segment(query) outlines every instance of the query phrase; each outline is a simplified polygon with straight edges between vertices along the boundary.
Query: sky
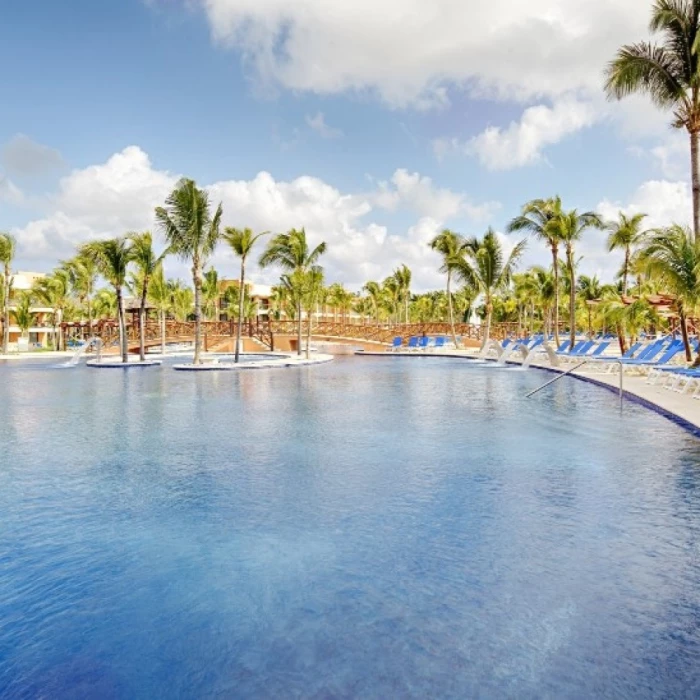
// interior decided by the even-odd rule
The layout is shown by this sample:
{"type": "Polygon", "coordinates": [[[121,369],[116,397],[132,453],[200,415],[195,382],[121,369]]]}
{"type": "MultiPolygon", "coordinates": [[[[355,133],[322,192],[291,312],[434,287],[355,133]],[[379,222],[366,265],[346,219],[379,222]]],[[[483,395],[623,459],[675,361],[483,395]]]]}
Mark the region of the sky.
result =
{"type": "MultiPolygon", "coordinates": [[[[526,200],[560,194],[567,208],[594,210],[611,219],[619,212],[648,214],[648,227],[690,222],[689,153],[686,135],[669,127],[671,115],[658,111],[644,96],[609,103],[602,90],[604,68],[620,45],[649,38],[646,0],[534,0],[430,0],[121,0],[112,3],[89,0],[5,0],[0,11],[0,51],[3,97],[0,113],[0,227],[18,237],[16,269],[48,271],[83,241],[155,228],[153,212],[183,175],[194,179],[223,207],[225,225],[277,232],[304,226],[312,242],[327,241],[328,252],[323,261],[327,278],[357,290],[369,279],[381,280],[404,262],[412,269],[414,291],[443,287],[438,258],[429,248],[430,239],[445,227],[467,235],[482,235],[492,225],[509,248],[518,238],[503,232],[526,200]]],[[[582,272],[611,281],[620,266],[619,255],[606,252],[604,232],[589,232],[578,247],[582,272]]],[[[222,276],[236,278],[237,262],[222,247],[211,260],[222,276]]],[[[522,266],[550,260],[541,242],[530,241],[522,266]]],[[[187,278],[187,265],[168,259],[167,274],[187,278]]],[[[277,271],[252,269],[252,280],[273,283],[277,271]]]]}

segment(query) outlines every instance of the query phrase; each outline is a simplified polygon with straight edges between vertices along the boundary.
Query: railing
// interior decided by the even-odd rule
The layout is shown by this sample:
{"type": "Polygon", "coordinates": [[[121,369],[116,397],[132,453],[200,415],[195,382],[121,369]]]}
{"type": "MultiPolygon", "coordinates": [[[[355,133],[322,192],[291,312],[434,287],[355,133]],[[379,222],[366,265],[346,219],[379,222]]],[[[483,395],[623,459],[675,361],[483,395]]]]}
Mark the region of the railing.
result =
{"type": "MultiPolygon", "coordinates": [[[[321,320],[312,319],[312,335],[317,338],[344,339],[371,341],[389,345],[395,337],[400,337],[404,341],[413,336],[452,336],[451,324],[440,322],[401,324],[378,323],[368,320],[357,322],[357,319],[321,320]]],[[[276,320],[258,317],[241,323],[241,333],[243,337],[255,338],[273,349],[275,336],[297,336],[297,321],[288,319],[276,320]]],[[[120,335],[116,320],[97,321],[91,329],[87,323],[62,324],[63,328],[70,331],[72,337],[99,337],[106,344],[116,341],[120,335]]],[[[224,321],[201,321],[201,332],[203,341],[236,337],[238,322],[234,320],[224,321]]],[[[190,341],[194,338],[195,326],[194,321],[180,321],[169,319],[166,323],[166,342],[190,341]]],[[[479,342],[483,341],[483,326],[459,323],[455,325],[455,334],[461,338],[479,342]]],[[[150,346],[159,344],[161,340],[161,323],[150,319],[145,325],[145,342],[150,346]]],[[[491,328],[491,338],[499,340],[515,333],[517,324],[494,324],[491,328]]],[[[138,344],[140,336],[138,318],[127,324],[127,339],[130,346],[138,344]]],[[[307,320],[303,319],[303,334],[307,331],[307,320]]]]}

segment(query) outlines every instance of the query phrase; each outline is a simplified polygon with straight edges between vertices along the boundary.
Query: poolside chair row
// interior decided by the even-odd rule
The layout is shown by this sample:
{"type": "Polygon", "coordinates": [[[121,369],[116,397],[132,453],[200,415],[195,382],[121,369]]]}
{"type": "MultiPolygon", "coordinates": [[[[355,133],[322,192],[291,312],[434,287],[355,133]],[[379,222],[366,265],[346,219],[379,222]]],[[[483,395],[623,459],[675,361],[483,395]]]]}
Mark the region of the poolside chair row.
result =
{"type": "Polygon", "coordinates": [[[405,346],[402,337],[395,337],[389,350],[395,352],[400,350],[423,351],[430,351],[438,349],[442,349],[447,347],[447,339],[443,336],[438,336],[434,338],[427,336],[411,336],[405,346]]]}

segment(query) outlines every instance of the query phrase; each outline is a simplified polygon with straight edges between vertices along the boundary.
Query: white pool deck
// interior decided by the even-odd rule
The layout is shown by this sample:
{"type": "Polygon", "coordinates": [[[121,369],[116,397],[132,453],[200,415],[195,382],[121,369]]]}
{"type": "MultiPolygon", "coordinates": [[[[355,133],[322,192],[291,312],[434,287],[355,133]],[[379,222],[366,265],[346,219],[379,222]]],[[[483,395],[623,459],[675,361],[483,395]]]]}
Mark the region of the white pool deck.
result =
{"type": "MultiPolygon", "coordinates": [[[[625,373],[623,379],[623,392],[626,399],[640,402],[656,410],[689,429],[696,429],[700,438],[700,400],[692,398],[690,394],[678,393],[659,384],[648,384],[645,376],[625,373]]],[[[459,358],[467,360],[478,360],[478,352],[474,350],[433,350],[435,351],[373,352],[356,353],[361,356],[378,357],[430,357],[459,358]]],[[[585,365],[580,369],[570,373],[574,377],[609,389],[619,393],[619,373],[616,367],[613,373],[605,374],[585,365]]],[[[551,367],[544,355],[540,355],[529,364],[533,368],[543,369],[553,373],[564,373],[572,366],[551,367]]],[[[511,355],[507,363],[516,365],[523,364],[521,359],[511,355]]],[[[494,358],[489,360],[495,362],[494,358]]]]}

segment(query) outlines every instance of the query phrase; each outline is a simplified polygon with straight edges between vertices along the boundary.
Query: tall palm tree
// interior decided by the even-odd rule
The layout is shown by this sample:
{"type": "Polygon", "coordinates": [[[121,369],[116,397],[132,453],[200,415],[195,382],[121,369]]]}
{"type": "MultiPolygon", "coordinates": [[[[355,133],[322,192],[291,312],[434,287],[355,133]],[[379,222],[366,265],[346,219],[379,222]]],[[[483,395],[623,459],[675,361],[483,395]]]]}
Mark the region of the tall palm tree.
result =
{"type": "Polygon", "coordinates": [[[632,253],[633,247],[639,244],[646,232],[642,228],[643,221],[646,217],[645,213],[628,216],[619,211],[618,221],[610,222],[605,226],[609,232],[607,243],[609,252],[620,249],[624,251],[624,260],[622,270],[623,296],[628,294],[628,279],[631,267],[632,253]]]}
{"type": "Polygon", "coordinates": [[[194,295],[192,289],[188,286],[184,285],[180,280],[169,280],[167,283],[170,295],[170,307],[174,316],[177,321],[184,322],[191,318],[194,306],[194,295]]]}
{"type": "Polygon", "coordinates": [[[9,330],[10,324],[9,311],[12,282],[12,264],[14,259],[16,247],[16,241],[14,237],[8,233],[4,232],[0,232],[0,263],[3,269],[3,294],[2,292],[3,303],[2,326],[3,324],[2,343],[2,350],[3,354],[7,354],[9,345],[9,330]]]}
{"type": "Polygon", "coordinates": [[[363,291],[365,291],[369,299],[370,299],[376,323],[380,322],[380,312],[382,297],[382,287],[377,281],[368,281],[363,287],[363,291]]]}
{"type": "Polygon", "coordinates": [[[590,338],[593,335],[592,322],[592,303],[600,300],[602,293],[602,287],[597,276],[593,276],[581,275],[578,280],[576,290],[578,298],[584,306],[587,313],[588,323],[588,332],[590,338]]]}
{"type": "Polygon", "coordinates": [[[560,289],[559,270],[559,249],[561,242],[558,230],[554,223],[562,214],[562,204],[559,195],[549,199],[535,199],[524,205],[520,215],[514,218],[507,227],[508,233],[524,231],[543,241],[549,246],[552,256],[552,268],[554,276],[554,329],[555,343],[559,347],[559,293],[560,289]]]}
{"type": "Polygon", "coordinates": [[[57,268],[51,274],[37,280],[34,284],[32,290],[33,295],[44,304],[52,308],[53,346],[57,351],[63,347],[61,325],[65,309],[70,302],[70,275],[64,268],[57,268]]]}
{"type": "Polygon", "coordinates": [[[194,364],[201,364],[202,338],[201,333],[202,271],[207,260],[214,251],[219,239],[222,208],[220,203],[212,216],[207,191],[198,188],[192,179],[182,179],[168,197],[164,207],[155,208],[156,219],[164,234],[169,249],[184,260],[191,261],[194,293],[195,335],[194,364]]]}
{"type": "Polygon", "coordinates": [[[157,256],[154,250],[151,231],[145,231],[141,233],[132,233],[128,236],[131,243],[131,258],[137,269],[140,287],[139,326],[139,347],[140,361],[145,361],[145,345],[146,309],[150,283],[157,270],[161,267],[164,259],[168,253],[167,249],[157,256]]]}
{"type": "Polygon", "coordinates": [[[13,313],[17,325],[20,329],[22,338],[26,337],[27,333],[31,327],[36,321],[36,314],[31,311],[32,301],[31,294],[23,291],[18,297],[13,313]]]}
{"type": "Polygon", "coordinates": [[[89,331],[90,333],[92,329],[93,313],[93,293],[97,275],[96,269],[94,263],[89,259],[79,255],[61,263],[61,267],[68,276],[72,292],[77,298],[87,318],[89,331]]]}
{"type": "Polygon", "coordinates": [[[219,321],[219,305],[220,287],[218,271],[215,268],[211,267],[203,273],[202,292],[202,303],[203,313],[207,319],[219,321]]]}
{"type": "Polygon", "coordinates": [[[104,288],[97,291],[94,297],[93,304],[94,314],[97,319],[112,319],[118,314],[117,307],[117,300],[115,292],[109,288],[104,288]]]}
{"type": "Polygon", "coordinates": [[[454,264],[464,240],[462,236],[448,229],[445,229],[434,237],[429,245],[435,251],[441,255],[442,259],[442,264],[439,271],[447,276],[446,289],[449,321],[453,340],[455,347],[459,347],[455,330],[454,309],[451,288],[452,277],[454,269],[454,264]]]}
{"type": "Polygon", "coordinates": [[[116,296],[121,356],[123,363],[128,363],[128,343],[123,298],[123,289],[127,281],[128,268],[133,259],[132,242],[126,236],[83,244],[79,253],[93,260],[100,274],[113,288],[116,296]]]}
{"type": "Polygon", "coordinates": [[[409,312],[410,290],[412,275],[411,270],[403,263],[399,268],[394,271],[393,276],[397,281],[399,297],[399,302],[403,304],[405,315],[405,323],[409,324],[409,312]]]}
{"type": "Polygon", "coordinates": [[[675,224],[667,228],[655,231],[647,240],[640,252],[640,261],[645,264],[650,274],[661,279],[676,298],[675,304],[679,315],[681,329],[687,360],[690,361],[692,356],[687,327],[687,316],[700,304],[700,239],[688,228],[675,224]]]}
{"type": "Polygon", "coordinates": [[[171,305],[171,291],[166,279],[162,263],[158,265],[153,274],[151,282],[148,288],[148,298],[155,307],[158,312],[159,318],[161,342],[161,354],[165,355],[166,349],[166,315],[171,305]]]}
{"type": "Polygon", "coordinates": [[[249,228],[239,229],[231,227],[226,227],[223,234],[223,239],[230,247],[234,254],[240,258],[241,262],[239,285],[239,300],[238,321],[236,334],[235,355],[235,362],[239,362],[240,357],[241,335],[243,320],[243,311],[245,302],[246,290],[246,283],[245,279],[246,267],[246,260],[257,240],[263,236],[268,235],[269,232],[263,232],[256,234],[249,228]]]}
{"type": "Polygon", "coordinates": [[[575,312],[576,308],[576,274],[575,243],[580,240],[584,232],[590,228],[602,229],[604,225],[600,216],[593,212],[578,213],[576,209],[561,214],[551,223],[556,229],[559,239],[564,243],[566,258],[566,268],[568,275],[569,307],[570,339],[570,350],[575,346],[576,326],[575,312]]]}
{"type": "MultiPolygon", "coordinates": [[[[289,232],[275,235],[270,241],[259,262],[263,268],[273,264],[279,265],[282,269],[291,273],[305,273],[316,264],[327,248],[326,243],[322,242],[314,248],[310,249],[304,228],[298,230],[292,228],[289,232]]],[[[301,341],[302,337],[302,295],[300,291],[295,296],[295,303],[297,319],[297,354],[302,355],[301,341]]],[[[286,284],[296,285],[302,283],[302,278],[300,274],[295,276],[287,275],[286,284]]]]}
{"type": "Polygon", "coordinates": [[[700,66],[698,52],[700,44],[700,0],[657,0],[652,4],[650,30],[661,34],[661,43],[640,42],[622,46],[607,67],[605,88],[609,97],[618,100],[634,93],[646,93],[659,108],[673,111],[673,128],[685,128],[690,137],[693,208],[693,229],[695,237],[700,236],[700,176],[698,148],[698,135],[700,131],[700,66]]]}
{"type": "Polygon", "coordinates": [[[310,354],[312,323],[312,315],[322,293],[324,280],[323,269],[319,266],[315,265],[305,272],[303,284],[307,315],[306,359],[309,359],[310,354]]]}
{"type": "Polygon", "coordinates": [[[494,306],[493,302],[495,294],[506,289],[510,283],[517,264],[526,247],[526,240],[522,240],[515,245],[509,256],[505,258],[501,243],[493,229],[489,228],[482,239],[476,237],[467,239],[462,245],[460,254],[455,260],[454,272],[458,277],[474,287],[485,296],[486,324],[482,346],[482,352],[490,339],[490,332],[494,306]]]}

